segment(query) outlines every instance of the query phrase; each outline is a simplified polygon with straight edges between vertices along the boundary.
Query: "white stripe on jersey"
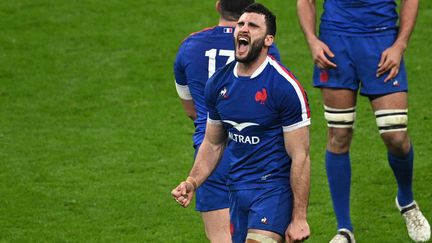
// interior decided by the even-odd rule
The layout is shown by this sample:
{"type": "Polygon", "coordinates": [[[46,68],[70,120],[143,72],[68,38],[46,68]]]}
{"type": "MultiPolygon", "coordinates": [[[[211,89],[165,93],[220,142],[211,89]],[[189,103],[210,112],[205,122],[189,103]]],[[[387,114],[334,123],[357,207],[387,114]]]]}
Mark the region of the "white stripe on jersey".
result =
{"type": "Polygon", "coordinates": [[[181,85],[176,82],[175,83],[177,92],[180,98],[184,100],[191,100],[193,99],[190,92],[188,85],[181,85]]]}
{"type": "Polygon", "coordinates": [[[222,121],[220,120],[214,120],[209,117],[209,113],[207,111],[207,122],[214,125],[222,125],[222,121]]]}
{"type": "Polygon", "coordinates": [[[302,89],[299,85],[278,63],[269,57],[267,57],[269,64],[273,66],[277,72],[287,80],[294,88],[301,104],[302,112],[302,117],[303,121],[310,120],[309,116],[308,118],[308,113],[306,101],[307,100],[305,96],[303,94],[302,89]]]}
{"type": "Polygon", "coordinates": [[[294,124],[287,126],[283,126],[282,129],[283,127],[283,132],[289,132],[305,126],[307,126],[311,124],[310,119],[306,120],[304,120],[294,124]]]}

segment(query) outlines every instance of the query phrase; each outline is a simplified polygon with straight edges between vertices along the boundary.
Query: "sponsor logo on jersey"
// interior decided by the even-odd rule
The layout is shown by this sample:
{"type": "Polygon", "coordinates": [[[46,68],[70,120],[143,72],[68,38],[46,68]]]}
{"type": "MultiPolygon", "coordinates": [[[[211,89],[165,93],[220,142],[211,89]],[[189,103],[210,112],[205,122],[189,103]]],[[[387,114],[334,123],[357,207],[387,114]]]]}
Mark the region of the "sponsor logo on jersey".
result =
{"type": "Polygon", "coordinates": [[[320,77],[319,75],[320,81],[321,82],[328,82],[329,76],[328,71],[326,70],[321,70],[320,73],[320,77]]]}
{"type": "Polygon", "coordinates": [[[257,93],[255,95],[255,100],[261,104],[265,104],[265,102],[267,99],[267,92],[265,88],[261,88],[263,89],[261,91],[257,91],[257,93]]]}
{"type": "Polygon", "coordinates": [[[246,136],[229,132],[228,135],[231,140],[239,143],[248,144],[254,145],[259,143],[260,142],[260,138],[257,136],[246,136]]]}
{"type": "MultiPolygon", "coordinates": [[[[257,136],[247,136],[230,132],[228,134],[229,139],[236,142],[245,144],[249,144],[254,145],[259,143],[261,139],[257,136]]],[[[224,122],[229,124],[233,126],[233,128],[240,132],[244,129],[248,127],[254,126],[258,126],[260,124],[249,122],[239,123],[229,120],[221,120],[224,122]]]]}
{"type": "Polygon", "coordinates": [[[227,90],[225,86],[220,92],[220,96],[221,96],[225,99],[229,98],[228,97],[227,92],[227,90]]]}
{"type": "Polygon", "coordinates": [[[256,126],[260,124],[248,122],[241,123],[237,123],[233,121],[229,120],[223,120],[223,122],[227,123],[233,126],[236,130],[241,131],[246,128],[252,126],[256,126]]]}

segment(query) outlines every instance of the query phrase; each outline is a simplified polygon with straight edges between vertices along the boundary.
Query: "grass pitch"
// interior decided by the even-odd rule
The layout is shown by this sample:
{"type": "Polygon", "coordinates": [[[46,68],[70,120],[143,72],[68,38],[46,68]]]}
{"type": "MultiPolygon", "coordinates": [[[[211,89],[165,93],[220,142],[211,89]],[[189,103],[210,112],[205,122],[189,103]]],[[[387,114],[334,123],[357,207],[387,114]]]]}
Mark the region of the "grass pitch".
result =
{"type": "MultiPolygon", "coordinates": [[[[170,196],[171,189],[186,176],[192,164],[192,124],[184,115],[174,87],[172,66],[179,42],[190,33],[218,23],[213,1],[175,1],[87,0],[63,1],[41,0],[17,0],[0,3],[0,131],[0,242],[206,242],[200,217],[193,209],[193,204],[187,210],[177,206],[170,196]]],[[[371,108],[366,99],[360,98],[358,108],[358,117],[352,149],[353,173],[352,198],[352,216],[358,242],[410,242],[393,202],[396,191],[395,181],[387,164],[384,147],[379,138],[371,108]]],[[[295,73],[308,92],[313,121],[311,129],[312,183],[309,214],[312,235],[308,242],[326,242],[334,235],[336,225],[331,206],[323,162],[326,134],[319,91],[311,88],[312,60],[297,21],[294,1],[267,1],[262,2],[275,12],[278,18],[277,44],[284,64],[295,73]]],[[[406,54],[406,60],[410,82],[410,133],[416,153],[414,185],[415,195],[426,216],[432,221],[432,193],[429,185],[432,180],[432,163],[429,157],[432,147],[429,136],[432,126],[432,113],[430,106],[432,89],[429,80],[432,75],[429,47],[432,43],[432,2],[421,0],[417,25],[406,54]]]]}

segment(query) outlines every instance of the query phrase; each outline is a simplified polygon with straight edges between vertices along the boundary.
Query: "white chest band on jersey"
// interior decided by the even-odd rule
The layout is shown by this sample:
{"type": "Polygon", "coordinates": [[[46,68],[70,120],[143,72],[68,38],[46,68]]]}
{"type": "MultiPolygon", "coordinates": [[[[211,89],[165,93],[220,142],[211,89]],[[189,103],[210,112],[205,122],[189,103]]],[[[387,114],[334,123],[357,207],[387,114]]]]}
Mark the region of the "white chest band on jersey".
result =
{"type": "Polygon", "coordinates": [[[343,128],[353,128],[354,126],[355,117],[356,117],[355,107],[354,107],[343,109],[332,108],[325,105],[324,106],[324,111],[325,109],[324,115],[327,122],[328,127],[343,128]]]}
{"type": "Polygon", "coordinates": [[[375,113],[377,125],[379,130],[380,134],[388,132],[402,131],[406,131],[407,130],[408,118],[408,109],[388,109],[384,110],[377,110],[375,113]]]}

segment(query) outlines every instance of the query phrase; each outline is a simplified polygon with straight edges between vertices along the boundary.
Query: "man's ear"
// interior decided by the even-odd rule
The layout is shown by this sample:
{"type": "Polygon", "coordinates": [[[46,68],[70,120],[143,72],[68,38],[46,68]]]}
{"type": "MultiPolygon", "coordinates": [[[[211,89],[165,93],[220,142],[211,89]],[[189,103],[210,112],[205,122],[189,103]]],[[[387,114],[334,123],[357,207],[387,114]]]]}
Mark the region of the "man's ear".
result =
{"type": "Polygon", "coordinates": [[[274,36],[272,35],[268,35],[270,34],[266,35],[264,42],[264,45],[268,47],[269,47],[273,44],[274,40],[274,36]]]}
{"type": "Polygon", "coordinates": [[[217,12],[220,13],[221,13],[221,4],[219,0],[216,2],[216,3],[215,7],[217,12]]]}

